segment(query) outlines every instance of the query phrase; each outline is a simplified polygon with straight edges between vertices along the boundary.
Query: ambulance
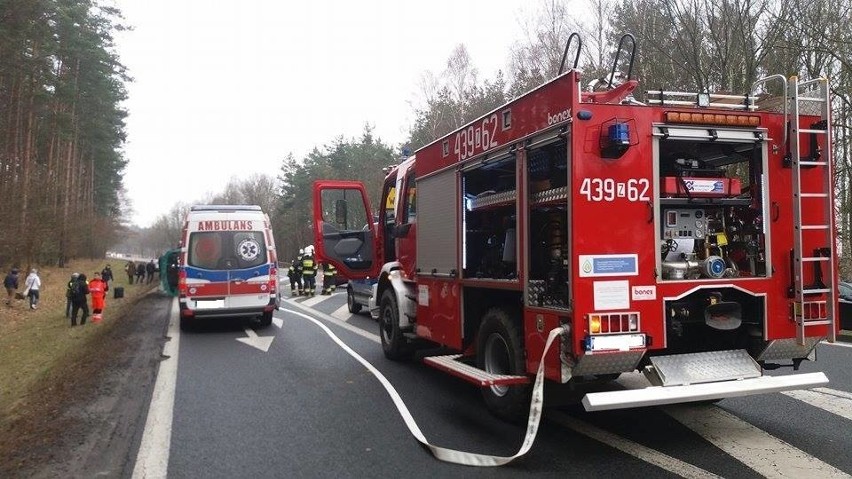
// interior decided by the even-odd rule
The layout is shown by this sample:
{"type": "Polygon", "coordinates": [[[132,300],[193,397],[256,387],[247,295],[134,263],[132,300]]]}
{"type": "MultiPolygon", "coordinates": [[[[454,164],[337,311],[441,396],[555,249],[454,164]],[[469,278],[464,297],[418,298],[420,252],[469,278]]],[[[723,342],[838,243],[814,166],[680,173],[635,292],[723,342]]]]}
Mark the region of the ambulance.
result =
{"type": "Polygon", "coordinates": [[[258,205],[197,205],[191,207],[187,215],[181,238],[178,289],[181,329],[187,329],[211,318],[228,318],[241,321],[250,320],[256,327],[270,326],[274,311],[279,307],[277,255],[270,220],[258,205]]]}

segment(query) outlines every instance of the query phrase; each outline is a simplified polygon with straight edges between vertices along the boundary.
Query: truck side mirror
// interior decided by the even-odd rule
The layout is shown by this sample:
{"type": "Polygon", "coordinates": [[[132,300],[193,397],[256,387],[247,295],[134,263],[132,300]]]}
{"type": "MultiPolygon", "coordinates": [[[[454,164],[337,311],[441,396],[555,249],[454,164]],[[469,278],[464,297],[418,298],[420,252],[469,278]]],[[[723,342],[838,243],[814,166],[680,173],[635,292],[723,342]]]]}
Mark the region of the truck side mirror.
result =
{"type": "Polygon", "coordinates": [[[335,214],[335,222],[344,229],[346,229],[347,221],[347,204],[346,200],[335,200],[334,212],[335,214]]]}

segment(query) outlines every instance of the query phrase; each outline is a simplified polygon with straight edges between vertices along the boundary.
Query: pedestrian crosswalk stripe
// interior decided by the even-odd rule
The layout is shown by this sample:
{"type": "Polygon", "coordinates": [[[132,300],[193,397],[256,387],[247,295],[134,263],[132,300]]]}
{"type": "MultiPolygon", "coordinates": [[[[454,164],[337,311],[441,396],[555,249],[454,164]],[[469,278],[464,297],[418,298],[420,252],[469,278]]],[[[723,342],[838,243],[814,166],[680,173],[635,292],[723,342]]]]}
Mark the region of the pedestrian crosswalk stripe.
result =
{"type": "Polygon", "coordinates": [[[669,415],[729,455],[763,476],[769,478],[820,477],[848,477],[847,474],[807,453],[735,416],[721,408],[711,405],[683,404],[661,408],[669,415]]]}
{"type": "Polygon", "coordinates": [[[619,450],[636,458],[656,466],[685,478],[709,478],[720,477],[706,470],[675,458],[661,452],[612,433],[558,411],[550,411],[545,414],[545,419],[553,422],[619,450]]]}
{"type": "Polygon", "coordinates": [[[348,310],[348,306],[345,304],[340,307],[330,314],[332,316],[339,319],[343,321],[348,321],[351,314],[348,310]]]}
{"type": "Polygon", "coordinates": [[[328,299],[324,296],[320,295],[316,296],[310,297],[309,298],[301,302],[302,305],[310,307],[326,299],[328,299]]]}
{"type": "Polygon", "coordinates": [[[811,390],[806,390],[786,391],[781,393],[788,396],[849,420],[852,420],[852,393],[826,388],[815,388],[811,390]]]}

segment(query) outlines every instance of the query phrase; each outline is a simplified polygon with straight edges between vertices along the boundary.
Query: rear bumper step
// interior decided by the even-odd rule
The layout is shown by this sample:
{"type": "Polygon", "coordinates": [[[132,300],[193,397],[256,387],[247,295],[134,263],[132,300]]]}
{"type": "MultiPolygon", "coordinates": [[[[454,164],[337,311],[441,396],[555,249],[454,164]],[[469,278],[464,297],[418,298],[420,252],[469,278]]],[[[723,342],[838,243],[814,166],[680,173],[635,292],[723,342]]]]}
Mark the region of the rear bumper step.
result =
{"type": "Polygon", "coordinates": [[[521,384],[526,384],[530,382],[530,378],[526,376],[504,375],[492,374],[457,360],[463,356],[460,353],[455,355],[432,356],[422,359],[426,364],[465,380],[481,387],[499,386],[521,384]]]}
{"type": "Polygon", "coordinates": [[[805,389],[827,385],[829,381],[823,372],[817,373],[799,374],[780,376],[763,376],[757,378],[676,386],[653,386],[640,389],[633,389],[585,394],[582,402],[587,411],[597,411],[652,406],[687,402],[712,400],[799,389],[805,389]]]}

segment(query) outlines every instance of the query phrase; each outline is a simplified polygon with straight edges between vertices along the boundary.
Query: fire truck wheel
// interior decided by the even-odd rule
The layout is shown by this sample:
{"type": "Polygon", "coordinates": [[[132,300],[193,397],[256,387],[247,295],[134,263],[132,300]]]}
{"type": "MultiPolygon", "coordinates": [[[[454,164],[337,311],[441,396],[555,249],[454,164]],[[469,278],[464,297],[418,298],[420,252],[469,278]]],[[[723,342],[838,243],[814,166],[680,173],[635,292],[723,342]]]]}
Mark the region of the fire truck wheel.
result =
{"type": "MultiPolygon", "coordinates": [[[[525,370],[521,337],[517,327],[506,312],[500,309],[491,309],[484,316],[479,331],[477,349],[477,367],[492,374],[511,375],[525,375],[525,370]]],[[[514,386],[494,386],[482,388],[482,394],[487,406],[492,413],[501,418],[514,422],[523,420],[528,410],[531,390],[530,385],[518,385],[514,386]]]]}
{"type": "Polygon", "coordinates": [[[362,305],[355,302],[354,295],[351,287],[347,287],[347,303],[348,311],[352,314],[356,314],[361,311],[362,305]]]}
{"type": "Polygon", "coordinates": [[[395,294],[392,289],[387,289],[382,295],[379,320],[381,341],[384,354],[388,359],[395,360],[399,360],[408,359],[411,355],[411,346],[403,335],[399,325],[398,308],[395,294]]]}

